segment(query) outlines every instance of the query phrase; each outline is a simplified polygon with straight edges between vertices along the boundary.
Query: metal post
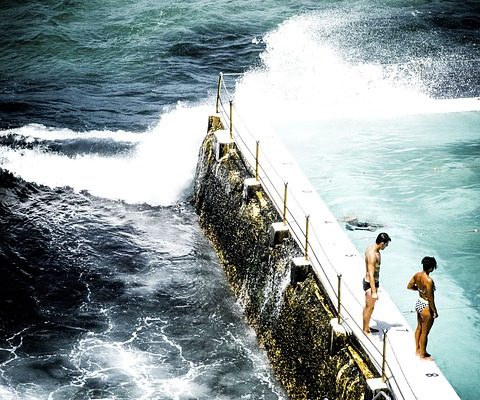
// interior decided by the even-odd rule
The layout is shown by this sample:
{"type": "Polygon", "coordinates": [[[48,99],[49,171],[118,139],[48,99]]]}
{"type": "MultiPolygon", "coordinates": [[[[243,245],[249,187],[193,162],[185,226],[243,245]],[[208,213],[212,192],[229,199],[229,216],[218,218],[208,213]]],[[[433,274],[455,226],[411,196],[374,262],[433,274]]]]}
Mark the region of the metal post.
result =
{"type": "Polygon", "coordinates": [[[330,345],[329,349],[330,355],[333,355],[334,353],[335,335],[333,327],[331,325],[330,330],[330,345]]]}
{"type": "Polygon", "coordinates": [[[216,106],[216,112],[218,115],[219,111],[220,95],[221,88],[221,84],[223,79],[223,74],[221,71],[219,74],[217,89],[216,106]]]}
{"type": "Polygon", "coordinates": [[[256,144],[256,159],[255,174],[255,178],[258,182],[259,177],[258,177],[259,159],[259,142],[257,139],[256,144]]]}
{"type": "Polygon", "coordinates": [[[382,382],[385,382],[386,380],[386,370],[385,372],[386,366],[386,353],[387,335],[387,330],[384,330],[383,333],[384,333],[383,340],[383,346],[382,365],[382,382]]]}
{"type": "Polygon", "coordinates": [[[233,101],[231,100],[229,101],[230,107],[230,140],[233,140],[233,133],[232,128],[233,130],[232,121],[232,113],[233,101]]]}
{"type": "Polygon", "coordinates": [[[309,215],[307,215],[306,218],[306,224],[305,241],[305,259],[308,260],[308,241],[309,235],[308,237],[309,231],[309,215]]]}
{"type": "Polygon", "coordinates": [[[340,326],[341,322],[341,282],[342,274],[337,274],[338,282],[338,289],[337,294],[338,292],[338,299],[337,297],[338,302],[337,307],[338,313],[337,317],[337,321],[340,326]]]}
{"type": "Polygon", "coordinates": [[[286,224],[286,220],[287,202],[287,190],[288,184],[286,181],[284,188],[284,197],[283,214],[283,223],[286,224]]]}

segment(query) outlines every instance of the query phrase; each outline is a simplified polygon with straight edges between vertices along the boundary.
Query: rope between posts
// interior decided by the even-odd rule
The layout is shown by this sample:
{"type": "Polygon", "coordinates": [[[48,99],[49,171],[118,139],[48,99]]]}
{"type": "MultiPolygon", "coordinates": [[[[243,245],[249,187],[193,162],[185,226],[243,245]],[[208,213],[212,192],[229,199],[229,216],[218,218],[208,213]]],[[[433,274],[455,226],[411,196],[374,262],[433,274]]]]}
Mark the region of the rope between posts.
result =
{"type": "MultiPolygon", "coordinates": [[[[259,163],[259,167],[263,173],[264,177],[260,177],[261,181],[267,181],[276,193],[271,192],[267,185],[263,185],[267,193],[276,206],[280,209],[279,203],[274,199],[277,198],[282,202],[282,194],[279,193],[270,177],[266,172],[263,166],[263,163],[259,163]]],[[[338,300],[338,296],[335,292],[335,286],[329,278],[320,260],[314,251],[312,250],[313,255],[321,269],[327,282],[338,300]]],[[[243,146],[253,159],[255,157],[239,131],[235,126],[233,130],[235,133],[235,138],[242,142],[243,146]]],[[[329,259],[327,253],[319,240],[315,230],[312,228],[317,243],[322,250],[328,261],[330,267],[338,276],[338,271],[334,268],[333,264],[329,259]]],[[[280,175],[266,154],[262,152],[264,156],[261,158],[266,160],[277,177],[281,180],[281,176],[280,175]]],[[[289,207],[287,205],[287,210],[291,217],[290,221],[294,221],[298,228],[305,234],[300,224],[291,212],[289,207]]],[[[224,116],[226,121],[229,121],[228,113],[223,106],[223,102],[221,102],[224,116]]],[[[255,138],[244,122],[243,124],[245,129],[254,140],[255,138]]],[[[293,195],[291,195],[305,215],[306,213],[293,195]]],[[[225,84],[224,80],[222,80],[222,84],[227,94],[230,94],[225,84]]],[[[344,283],[344,285],[352,295],[353,293],[349,285],[344,283]]],[[[241,117],[237,111],[236,119],[241,119],[241,117]]],[[[302,240],[295,234],[299,242],[302,240]]]]}
{"type": "MultiPolygon", "coordinates": [[[[281,174],[280,174],[271,161],[267,154],[263,151],[262,147],[260,147],[261,157],[260,156],[261,159],[266,161],[272,170],[279,180],[283,181],[281,174]]],[[[255,142],[255,137],[249,129],[247,125],[243,122],[241,115],[238,111],[234,105],[233,107],[236,112],[236,118],[240,120],[242,123],[245,130],[250,136],[255,142]]],[[[246,143],[242,137],[242,141],[247,148],[247,150],[252,156],[254,158],[253,152],[249,149],[247,144],[246,143]]],[[[237,134],[237,136],[241,137],[241,136],[238,130],[234,127],[234,129],[237,134]]],[[[268,177],[270,182],[273,184],[269,177],[268,177]]],[[[267,176],[266,173],[265,176],[267,176]]]]}
{"type": "MultiPolygon", "coordinates": [[[[271,178],[266,172],[263,162],[264,159],[269,165],[279,181],[285,183],[275,167],[266,154],[262,151],[261,163],[259,161],[259,168],[262,173],[259,177],[265,191],[278,210],[282,208],[283,199],[282,194],[278,192],[274,183],[271,178]],[[269,187],[273,188],[274,192],[272,193],[269,187]],[[264,184],[268,181],[269,185],[264,184]],[[280,199],[278,203],[276,199],[280,199]]],[[[251,158],[255,159],[255,155],[236,126],[234,124],[232,131],[233,136],[237,143],[241,143],[241,150],[245,151],[249,154],[251,158]]],[[[329,286],[334,295],[338,299],[338,294],[335,289],[335,286],[329,278],[318,256],[312,248],[311,253],[324,275],[324,279],[329,286]]],[[[313,235],[324,255],[330,268],[338,275],[338,272],[329,258],[317,235],[316,231],[312,226],[313,235]]],[[[306,233],[305,233],[302,226],[294,216],[287,204],[286,210],[290,217],[287,221],[288,225],[292,227],[294,223],[306,238],[306,233]]],[[[364,329],[359,326],[349,310],[343,307],[343,311],[350,319],[347,325],[352,324],[362,331],[364,329]]],[[[219,97],[219,102],[221,106],[222,114],[229,128],[230,119],[229,114],[225,108],[220,94],[219,97]]],[[[247,133],[254,139],[256,139],[242,120],[240,115],[234,106],[236,112],[235,119],[241,121],[247,133]]],[[[343,283],[343,285],[349,292],[359,305],[363,307],[354,294],[348,284],[343,283]]],[[[296,229],[291,229],[292,234],[295,236],[301,248],[304,248],[301,238],[295,233],[296,229]]],[[[226,94],[230,96],[230,102],[232,97],[223,79],[221,79],[221,84],[226,94]]],[[[304,215],[308,215],[293,194],[291,196],[304,215]]],[[[381,356],[382,354],[367,335],[366,339],[370,342],[377,353],[381,356]]],[[[392,378],[401,393],[396,377],[392,376],[392,378]]],[[[225,74],[222,76],[235,76],[240,74],[225,74]]],[[[374,356],[368,349],[364,350],[372,357],[374,356]]],[[[251,163],[245,158],[245,162],[252,168],[251,163]]],[[[387,360],[386,364],[390,370],[392,370],[387,360]]],[[[404,376],[403,370],[400,368],[404,376]]]]}
{"type": "MultiPolygon", "coordinates": [[[[270,160],[267,154],[263,152],[263,149],[261,149],[262,157],[260,158],[266,160],[277,177],[282,180],[281,174],[277,170],[274,165],[270,160]]],[[[240,120],[245,130],[250,136],[253,140],[255,137],[247,126],[242,119],[242,118],[236,107],[234,103],[232,108],[236,111],[235,118],[240,120]]],[[[246,150],[250,153],[253,159],[254,157],[253,152],[252,152],[240,133],[234,125],[233,129],[235,132],[237,137],[241,140],[244,145],[246,150]]],[[[229,95],[230,101],[233,97],[226,86],[225,82],[222,78],[221,83],[225,91],[229,95]]],[[[223,102],[221,101],[223,111],[225,116],[229,116],[227,112],[223,106],[223,102]]],[[[274,185],[270,178],[265,174],[265,175],[269,180],[273,187],[274,185]]],[[[232,75],[241,75],[239,74],[229,74],[232,75]]],[[[226,120],[230,120],[227,117],[226,120]]],[[[228,74],[223,74],[224,76],[228,74]]]]}
{"type": "MultiPolygon", "coordinates": [[[[264,185],[264,188],[267,192],[278,208],[279,204],[275,201],[275,197],[282,199],[282,195],[276,189],[276,187],[270,177],[266,172],[263,166],[263,163],[259,163],[259,166],[265,177],[261,177],[261,181],[265,180],[269,182],[270,186],[274,189],[276,196],[272,196],[272,192],[268,189],[268,185],[264,185]]],[[[253,159],[254,155],[238,129],[234,126],[235,137],[242,143],[245,150],[249,153],[253,159]]],[[[313,232],[318,244],[322,250],[328,261],[329,265],[337,275],[338,271],[334,267],[332,262],[328,258],[327,252],[325,250],[318,239],[315,229],[312,228],[313,232]]],[[[266,153],[262,152],[263,156],[261,160],[265,159],[277,177],[281,180],[281,177],[277,170],[272,163],[266,153]]],[[[335,293],[334,286],[328,277],[317,255],[313,252],[317,261],[325,276],[325,278],[335,293]]],[[[237,112],[236,119],[239,119],[243,124],[246,130],[254,140],[254,136],[243,121],[240,114],[237,112]]],[[[288,206],[287,210],[290,214],[291,218],[300,229],[303,232],[300,224],[291,212],[288,206]]],[[[301,206],[295,196],[292,193],[291,196],[305,215],[305,211],[301,206]]],[[[224,116],[226,121],[229,121],[228,113],[223,106],[223,102],[221,102],[224,116]]],[[[231,96],[226,85],[224,79],[221,82],[225,92],[231,96]]],[[[344,286],[348,288],[348,284],[344,286]]],[[[234,108],[237,111],[235,105],[234,108]]],[[[300,238],[296,235],[299,240],[300,238]]]]}
{"type": "MultiPolygon", "coordinates": [[[[264,178],[260,178],[261,181],[265,179],[269,182],[270,186],[275,190],[276,197],[282,201],[282,194],[276,190],[276,186],[270,177],[266,172],[264,168],[262,163],[259,163],[259,167],[263,174],[264,178]]],[[[242,147],[249,153],[252,158],[256,158],[254,154],[240,133],[238,129],[234,125],[233,130],[236,134],[234,136],[240,140],[243,145],[242,147]]],[[[282,177],[273,164],[270,160],[266,153],[261,150],[262,160],[266,160],[270,167],[273,171],[279,180],[282,181],[282,177]]],[[[241,118],[240,114],[237,112],[236,117],[242,122],[245,129],[250,135],[251,138],[255,139],[254,135],[251,132],[241,118]]],[[[275,201],[271,193],[264,184],[264,189],[270,194],[270,198],[275,201]]],[[[293,221],[300,227],[299,223],[296,220],[291,212],[290,213],[293,221]]],[[[221,101],[223,111],[225,116],[228,115],[221,101]]],[[[224,81],[222,83],[225,89],[227,90],[224,81]]],[[[236,106],[233,106],[234,110],[237,111],[236,106]]],[[[274,203],[278,206],[278,203],[274,203]]],[[[229,118],[224,118],[227,120],[229,118]]]]}

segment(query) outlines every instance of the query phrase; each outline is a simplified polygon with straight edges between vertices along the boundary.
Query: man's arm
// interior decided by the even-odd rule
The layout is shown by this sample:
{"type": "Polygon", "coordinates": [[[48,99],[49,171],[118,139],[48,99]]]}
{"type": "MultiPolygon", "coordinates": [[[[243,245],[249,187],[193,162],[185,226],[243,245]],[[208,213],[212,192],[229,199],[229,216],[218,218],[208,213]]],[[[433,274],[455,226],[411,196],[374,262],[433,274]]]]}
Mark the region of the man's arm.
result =
{"type": "Polygon", "coordinates": [[[377,291],[375,284],[374,274],[375,272],[375,268],[377,261],[376,255],[371,253],[373,252],[368,252],[366,257],[367,261],[367,273],[371,289],[372,298],[378,298],[377,291]]]}

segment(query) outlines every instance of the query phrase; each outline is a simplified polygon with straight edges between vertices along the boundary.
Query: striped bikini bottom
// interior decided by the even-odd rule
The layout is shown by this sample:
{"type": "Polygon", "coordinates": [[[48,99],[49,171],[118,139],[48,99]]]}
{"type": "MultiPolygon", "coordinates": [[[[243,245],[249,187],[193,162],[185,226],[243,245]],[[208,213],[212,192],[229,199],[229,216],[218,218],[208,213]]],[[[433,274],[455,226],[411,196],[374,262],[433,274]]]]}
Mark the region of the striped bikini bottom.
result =
{"type": "Polygon", "coordinates": [[[415,305],[415,309],[417,313],[421,313],[423,310],[429,306],[429,302],[428,301],[423,299],[424,298],[418,298],[415,305]]]}

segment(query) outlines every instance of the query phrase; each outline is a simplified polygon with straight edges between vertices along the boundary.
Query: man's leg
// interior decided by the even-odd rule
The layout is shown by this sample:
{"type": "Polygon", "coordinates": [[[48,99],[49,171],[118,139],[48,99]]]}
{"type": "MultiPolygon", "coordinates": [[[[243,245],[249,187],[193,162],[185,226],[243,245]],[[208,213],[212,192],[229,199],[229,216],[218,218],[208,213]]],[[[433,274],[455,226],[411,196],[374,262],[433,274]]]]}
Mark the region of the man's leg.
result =
{"type": "Polygon", "coordinates": [[[372,313],[373,313],[375,303],[375,299],[372,298],[371,293],[371,289],[368,289],[365,293],[365,306],[363,312],[363,332],[367,334],[371,333],[370,332],[370,328],[369,325],[372,313]]]}

